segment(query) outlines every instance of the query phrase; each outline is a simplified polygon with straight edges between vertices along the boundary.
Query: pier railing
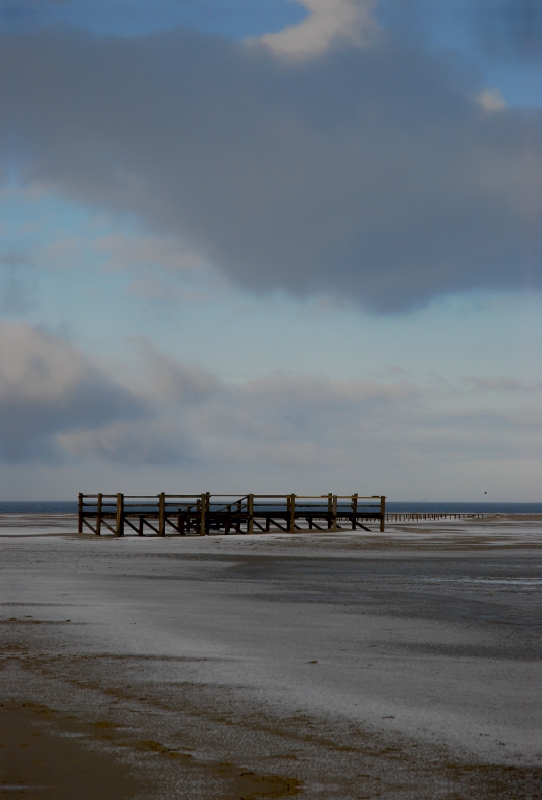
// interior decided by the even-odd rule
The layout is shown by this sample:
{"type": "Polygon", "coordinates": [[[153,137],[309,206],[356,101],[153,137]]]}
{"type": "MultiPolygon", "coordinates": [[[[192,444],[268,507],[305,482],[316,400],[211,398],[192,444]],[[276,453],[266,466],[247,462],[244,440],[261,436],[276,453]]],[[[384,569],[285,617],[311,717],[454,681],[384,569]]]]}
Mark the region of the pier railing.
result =
{"type": "Polygon", "coordinates": [[[118,537],[131,532],[141,536],[147,533],[163,536],[167,534],[194,535],[241,533],[300,532],[312,530],[334,532],[346,529],[370,530],[364,523],[378,523],[380,532],[384,532],[386,519],[385,496],[336,495],[306,496],[292,494],[284,495],[213,495],[206,493],[199,495],[172,495],[163,493],[152,496],[132,496],[121,494],[80,494],[78,504],[78,529],[81,534],[86,527],[99,536],[106,529],[118,537]]]}

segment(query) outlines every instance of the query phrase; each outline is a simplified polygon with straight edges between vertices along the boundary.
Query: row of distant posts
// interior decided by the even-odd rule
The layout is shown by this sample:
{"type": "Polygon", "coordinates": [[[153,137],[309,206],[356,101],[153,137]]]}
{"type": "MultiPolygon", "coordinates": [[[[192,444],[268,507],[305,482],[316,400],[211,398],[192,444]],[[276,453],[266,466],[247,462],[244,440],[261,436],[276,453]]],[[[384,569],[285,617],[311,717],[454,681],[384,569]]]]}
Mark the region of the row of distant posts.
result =
{"type": "Polygon", "coordinates": [[[199,495],[170,495],[163,493],[152,496],[137,496],[102,494],[91,495],[80,493],[78,501],[78,529],[81,534],[86,527],[99,536],[104,528],[119,537],[124,535],[127,527],[140,536],[149,533],[164,537],[167,532],[182,535],[204,535],[212,533],[252,533],[320,531],[335,532],[351,528],[368,530],[366,523],[378,523],[381,533],[385,528],[385,496],[361,496],[357,494],[341,496],[331,494],[318,496],[284,495],[213,495],[206,493],[199,495]]]}

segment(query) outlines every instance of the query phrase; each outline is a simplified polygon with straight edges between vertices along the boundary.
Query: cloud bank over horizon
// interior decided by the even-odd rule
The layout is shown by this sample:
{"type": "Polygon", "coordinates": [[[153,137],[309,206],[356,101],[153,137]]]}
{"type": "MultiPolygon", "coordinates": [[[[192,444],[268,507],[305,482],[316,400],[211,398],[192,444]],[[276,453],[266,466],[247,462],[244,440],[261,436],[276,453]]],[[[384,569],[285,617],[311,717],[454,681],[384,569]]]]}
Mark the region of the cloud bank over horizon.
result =
{"type": "Polygon", "coordinates": [[[40,184],[75,200],[115,214],[136,214],[152,234],[177,237],[181,248],[191,248],[238,285],[263,294],[281,289],[299,298],[319,294],[341,298],[377,313],[398,313],[423,306],[436,296],[473,291],[540,290],[542,271],[542,110],[523,111],[484,101],[490,90],[448,54],[433,53],[383,32],[363,47],[342,41],[303,60],[279,57],[263,43],[241,43],[181,30],[132,38],[96,38],[67,29],[0,37],[0,139],[5,181],[14,167],[21,181],[40,184]]]}
{"type": "Polygon", "coordinates": [[[227,383],[200,367],[183,364],[145,341],[138,343],[139,361],[129,368],[90,358],[71,342],[26,323],[0,324],[0,461],[14,466],[48,464],[83,475],[89,464],[119,469],[123,480],[133,483],[139,473],[151,467],[159,474],[174,471],[176,482],[194,483],[194,475],[218,476],[229,488],[263,483],[280,490],[287,481],[302,485],[301,492],[331,473],[352,492],[361,484],[386,479],[386,491],[399,496],[406,471],[417,470],[426,478],[432,471],[452,482],[461,470],[466,489],[480,462],[503,466],[540,458],[542,452],[540,398],[542,383],[529,386],[501,377],[486,380],[472,376],[454,384],[441,380],[425,385],[404,374],[385,380],[334,380],[306,375],[293,376],[279,373],[240,384],[227,383]]]}

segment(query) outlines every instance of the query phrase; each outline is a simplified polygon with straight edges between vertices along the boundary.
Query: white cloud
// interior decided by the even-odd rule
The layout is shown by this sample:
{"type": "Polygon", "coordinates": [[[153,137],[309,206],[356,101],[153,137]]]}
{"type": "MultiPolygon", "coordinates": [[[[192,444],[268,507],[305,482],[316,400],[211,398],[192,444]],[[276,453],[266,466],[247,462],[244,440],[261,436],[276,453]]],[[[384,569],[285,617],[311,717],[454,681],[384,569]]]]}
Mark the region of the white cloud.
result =
{"type": "Polygon", "coordinates": [[[13,399],[19,402],[58,402],[82,382],[92,370],[90,362],[66,342],[45,333],[26,324],[1,324],[0,329],[0,398],[5,402],[13,399]]]}
{"type": "Polygon", "coordinates": [[[372,12],[377,0],[297,0],[311,12],[308,17],[297,25],[289,27],[282,31],[264,35],[258,41],[262,42],[276,53],[285,56],[300,58],[320,55],[339,40],[360,45],[369,41],[376,29],[376,24],[372,16],[372,12]]]}
{"type": "Polygon", "coordinates": [[[485,90],[477,95],[477,100],[480,106],[484,111],[491,112],[502,111],[507,108],[506,102],[499,89],[495,88],[485,90]]]}

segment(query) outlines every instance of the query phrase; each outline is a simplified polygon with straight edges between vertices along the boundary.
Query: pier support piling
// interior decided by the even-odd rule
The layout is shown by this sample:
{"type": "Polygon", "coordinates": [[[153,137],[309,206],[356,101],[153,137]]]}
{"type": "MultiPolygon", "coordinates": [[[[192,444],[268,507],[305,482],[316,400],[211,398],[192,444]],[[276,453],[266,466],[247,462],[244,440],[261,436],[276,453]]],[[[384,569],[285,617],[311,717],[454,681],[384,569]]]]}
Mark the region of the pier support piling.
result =
{"type": "Polygon", "coordinates": [[[124,534],[124,496],[122,493],[118,493],[117,496],[116,521],[116,526],[115,535],[118,537],[122,537],[124,534]]]}
{"type": "Polygon", "coordinates": [[[83,533],[83,498],[84,497],[83,493],[79,493],[78,498],[78,533],[83,533]]]}
{"type": "Polygon", "coordinates": [[[165,536],[165,526],[166,522],[165,515],[165,493],[160,493],[158,497],[158,535],[162,537],[165,536]]]}

